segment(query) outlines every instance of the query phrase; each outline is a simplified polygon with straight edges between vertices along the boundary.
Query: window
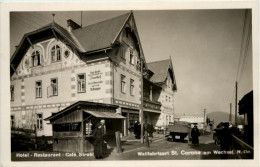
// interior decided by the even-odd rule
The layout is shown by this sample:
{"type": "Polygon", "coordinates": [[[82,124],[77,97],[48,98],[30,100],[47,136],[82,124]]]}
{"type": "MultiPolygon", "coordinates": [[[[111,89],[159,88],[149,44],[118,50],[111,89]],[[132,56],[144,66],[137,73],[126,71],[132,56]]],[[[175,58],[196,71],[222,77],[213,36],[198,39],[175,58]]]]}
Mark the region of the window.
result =
{"type": "Polygon", "coordinates": [[[77,123],[76,121],[75,123],[71,123],[55,124],[53,125],[53,129],[55,132],[59,132],[74,131],[79,131],[81,130],[80,126],[81,128],[81,123],[79,122],[77,123]]]}
{"type": "Polygon", "coordinates": [[[86,92],[86,86],[85,82],[86,82],[85,74],[78,74],[77,80],[78,86],[78,93],[86,92]]]}
{"type": "Polygon", "coordinates": [[[14,85],[11,85],[10,88],[11,97],[11,101],[14,101],[14,85]]]}
{"type": "Polygon", "coordinates": [[[132,95],[133,97],[134,93],[134,80],[132,79],[130,79],[130,95],[132,95]]]}
{"type": "Polygon", "coordinates": [[[40,60],[40,52],[38,51],[34,51],[32,54],[32,63],[33,61],[32,65],[33,63],[33,67],[39,66],[41,61],[40,60]]]}
{"type": "Polygon", "coordinates": [[[125,89],[126,85],[125,82],[126,84],[125,79],[126,77],[123,75],[121,75],[121,92],[124,93],[125,93],[125,89]]]}
{"type": "Polygon", "coordinates": [[[14,115],[11,115],[11,121],[10,119],[11,123],[10,121],[11,125],[11,128],[14,128],[15,126],[15,122],[14,115]]]}
{"type": "Polygon", "coordinates": [[[56,62],[61,61],[61,50],[59,46],[57,45],[56,45],[52,47],[51,52],[51,56],[52,62],[56,62]]]}
{"type": "Polygon", "coordinates": [[[167,100],[167,94],[166,96],[166,102],[167,100]]]}
{"type": "Polygon", "coordinates": [[[42,96],[42,81],[36,81],[36,98],[41,98],[42,96]]]}
{"type": "Polygon", "coordinates": [[[133,65],[134,65],[134,59],[133,50],[130,50],[130,64],[133,65]]]}
{"type": "Polygon", "coordinates": [[[43,128],[43,114],[37,114],[37,126],[36,124],[37,128],[37,129],[42,130],[43,128]]]}
{"type": "Polygon", "coordinates": [[[171,98],[169,96],[169,102],[171,102],[171,98]]]}
{"type": "Polygon", "coordinates": [[[53,96],[58,96],[58,79],[57,78],[53,78],[52,80],[51,78],[51,84],[48,88],[48,97],[53,96]]]}
{"type": "Polygon", "coordinates": [[[127,50],[124,45],[121,47],[122,53],[121,54],[121,58],[125,60],[125,55],[127,50]]]}

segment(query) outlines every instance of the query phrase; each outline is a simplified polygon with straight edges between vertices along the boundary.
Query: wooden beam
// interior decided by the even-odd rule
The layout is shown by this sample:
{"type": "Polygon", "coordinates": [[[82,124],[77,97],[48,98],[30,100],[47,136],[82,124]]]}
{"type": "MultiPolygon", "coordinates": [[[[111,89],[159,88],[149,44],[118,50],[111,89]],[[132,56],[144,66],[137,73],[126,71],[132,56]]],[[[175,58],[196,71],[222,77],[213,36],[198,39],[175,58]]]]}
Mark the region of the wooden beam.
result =
{"type": "Polygon", "coordinates": [[[56,40],[58,41],[58,38],[54,30],[52,28],[52,31],[54,35],[56,40]]]}
{"type": "Polygon", "coordinates": [[[17,74],[17,72],[15,68],[13,67],[17,65],[11,64],[10,65],[12,69],[13,69],[16,74],[17,74]]]}
{"type": "Polygon", "coordinates": [[[34,49],[34,47],[31,41],[27,36],[26,38],[27,40],[30,44],[33,49],[34,49]]]}

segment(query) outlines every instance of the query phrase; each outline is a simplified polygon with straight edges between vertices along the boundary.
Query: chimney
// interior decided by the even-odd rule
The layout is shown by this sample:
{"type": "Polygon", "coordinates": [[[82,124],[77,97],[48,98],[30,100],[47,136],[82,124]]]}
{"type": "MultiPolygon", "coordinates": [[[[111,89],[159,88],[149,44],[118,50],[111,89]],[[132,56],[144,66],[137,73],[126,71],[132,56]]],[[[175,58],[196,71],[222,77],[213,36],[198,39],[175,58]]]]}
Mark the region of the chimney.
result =
{"type": "Polygon", "coordinates": [[[81,28],[81,26],[77,24],[77,23],[70,19],[66,21],[68,22],[67,23],[68,31],[71,32],[73,30],[80,28],[81,28]]]}

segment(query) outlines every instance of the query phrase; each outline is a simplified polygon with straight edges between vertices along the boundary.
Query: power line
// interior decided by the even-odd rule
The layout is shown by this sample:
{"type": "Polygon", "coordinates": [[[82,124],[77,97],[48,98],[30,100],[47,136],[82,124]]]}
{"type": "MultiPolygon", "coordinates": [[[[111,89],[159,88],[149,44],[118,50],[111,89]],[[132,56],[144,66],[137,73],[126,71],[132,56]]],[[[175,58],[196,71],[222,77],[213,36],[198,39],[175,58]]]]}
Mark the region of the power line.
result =
{"type": "Polygon", "coordinates": [[[250,42],[251,36],[251,25],[252,27],[251,22],[251,18],[249,22],[248,34],[244,53],[244,58],[241,71],[239,78],[239,82],[241,78],[245,67],[248,54],[247,54],[250,42]]]}
{"type": "Polygon", "coordinates": [[[243,59],[243,54],[242,53],[244,40],[245,36],[245,32],[247,19],[247,15],[248,11],[246,10],[245,9],[244,21],[243,26],[242,37],[240,49],[239,64],[238,65],[236,77],[236,82],[238,79],[238,77],[240,73],[241,60],[243,59]]]}

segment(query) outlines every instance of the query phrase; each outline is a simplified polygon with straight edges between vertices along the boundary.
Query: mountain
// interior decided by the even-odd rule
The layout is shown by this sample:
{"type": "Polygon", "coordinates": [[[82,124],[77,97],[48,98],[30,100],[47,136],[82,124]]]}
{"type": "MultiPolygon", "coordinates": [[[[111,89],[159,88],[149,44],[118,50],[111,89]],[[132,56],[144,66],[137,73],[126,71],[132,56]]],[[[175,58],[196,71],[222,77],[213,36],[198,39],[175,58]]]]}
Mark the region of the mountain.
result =
{"type": "MultiPolygon", "coordinates": [[[[214,126],[215,126],[221,122],[229,122],[229,113],[224,112],[220,111],[214,111],[216,112],[211,112],[207,114],[208,118],[212,121],[214,118],[214,126]]],[[[236,116],[232,114],[232,123],[234,123],[235,117],[236,116]]]]}

